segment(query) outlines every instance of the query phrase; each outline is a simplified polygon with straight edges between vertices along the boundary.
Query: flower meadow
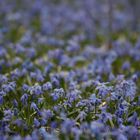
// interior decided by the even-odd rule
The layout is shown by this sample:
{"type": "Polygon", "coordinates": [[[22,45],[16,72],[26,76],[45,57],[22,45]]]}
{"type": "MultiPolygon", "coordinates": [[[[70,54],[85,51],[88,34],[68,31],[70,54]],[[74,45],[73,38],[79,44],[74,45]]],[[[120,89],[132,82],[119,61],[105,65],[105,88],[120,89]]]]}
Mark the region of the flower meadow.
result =
{"type": "Polygon", "coordinates": [[[0,140],[140,140],[140,44],[138,4],[135,4],[136,0],[121,0],[113,1],[112,22],[109,26],[112,26],[112,31],[108,30],[108,4],[106,0],[30,0],[1,0],[0,3],[0,91],[0,140]],[[111,48],[106,48],[109,37],[111,37],[111,48]]]}

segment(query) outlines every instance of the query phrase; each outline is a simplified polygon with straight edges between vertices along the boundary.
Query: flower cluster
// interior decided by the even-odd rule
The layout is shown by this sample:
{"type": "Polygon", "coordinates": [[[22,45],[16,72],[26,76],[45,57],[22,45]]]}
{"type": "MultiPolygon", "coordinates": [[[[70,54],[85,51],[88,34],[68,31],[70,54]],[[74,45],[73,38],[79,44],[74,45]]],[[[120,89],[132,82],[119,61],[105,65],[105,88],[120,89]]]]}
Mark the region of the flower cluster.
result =
{"type": "Polygon", "coordinates": [[[119,0],[114,2],[113,33],[112,48],[108,50],[104,49],[105,40],[107,39],[107,28],[108,24],[107,15],[107,10],[108,6],[106,2],[102,0],[72,0],[68,1],[60,0],[59,2],[55,0],[37,0],[31,1],[27,0],[15,1],[5,0],[0,2],[0,17],[1,21],[0,26],[0,140],[59,140],[67,140],[71,139],[78,140],[87,140],[94,139],[101,140],[105,139],[114,140],[140,139],[140,67],[139,63],[140,57],[140,38],[139,34],[134,34],[130,24],[133,22],[133,14],[130,14],[130,5],[127,0],[119,0]]]}

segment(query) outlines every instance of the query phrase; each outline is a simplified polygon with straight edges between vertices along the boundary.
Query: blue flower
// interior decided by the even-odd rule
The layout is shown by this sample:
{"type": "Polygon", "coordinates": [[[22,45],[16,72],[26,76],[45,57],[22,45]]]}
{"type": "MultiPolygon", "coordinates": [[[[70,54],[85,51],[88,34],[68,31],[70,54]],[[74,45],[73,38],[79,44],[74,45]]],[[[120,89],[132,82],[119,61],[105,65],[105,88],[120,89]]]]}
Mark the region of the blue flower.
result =
{"type": "Polygon", "coordinates": [[[75,121],[73,120],[68,119],[64,120],[64,121],[61,126],[61,129],[63,133],[68,134],[70,133],[71,129],[75,124],[75,121]]]}
{"type": "Polygon", "coordinates": [[[22,87],[23,91],[28,91],[29,87],[27,84],[23,84],[22,87]]]}
{"type": "Polygon", "coordinates": [[[44,70],[46,74],[50,72],[52,70],[53,66],[53,64],[49,62],[48,61],[46,68],[45,66],[44,70]]]}
{"type": "Polygon", "coordinates": [[[131,80],[127,81],[123,81],[121,84],[124,96],[129,97],[130,97],[131,102],[134,98],[136,93],[136,84],[131,80]]]}
{"type": "Polygon", "coordinates": [[[131,62],[127,61],[123,63],[122,68],[124,70],[129,70],[130,68],[130,63],[131,62]]]}
{"type": "Polygon", "coordinates": [[[42,74],[37,74],[36,78],[37,82],[43,82],[44,80],[44,78],[42,74]]]}
{"type": "Polygon", "coordinates": [[[44,127],[41,127],[39,130],[40,133],[43,138],[43,139],[48,140],[57,140],[58,139],[56,135],[55,134],[51,134],[46,131],[44,127]]]}
{"type": "Polygon", "coordinates": [[[51,95],[54,101],[58,100],[59,98],[64,96],[64,92],[63,88],[59,88],[61,89],[54,89],[54,91],[51,95]]]}
{"type": "Polygon", "coordinates": [[[17,107],[18,105],[18,103],[16,99],[14,99],[13,102],[14,107],[17,107]]]}
{"type": "Polygon", "coordinates": [[[53,75],[51,78],[51,82],[53,86],[58,87],[60,84],[59,80],[55,77],[53,75]]]}
{"type": "Polygon", "coordinates": [[[34,123],[35,127],[39,127],[40,126],[40,122],[35,118],[34,119],[34,123]]]}
{"type": "Polygon", "coordinates": [[[9,109],[8,110],[4,110],[4,116],[3,120],[6,121],[10,121],[11,120],[13,116],[13,112],[9,109]]]}
{"type": "Polygon", "coordinates": [[[126,136],[122,134],[120,134],[117,136],[117,140],[128,140],[126,136]]]}
{"type": "Polygon", "coordinates": [[[26,93],[22,95],[21,99],[20,99],[23,105],[27,105],[28,95],[26,93]]]}
{"type": "Polygon", "coordinates": [[[42,88],[44,91],[48,91],[52,89],[52,84],[50,82],[46,82],[48,83],[43,84],[42,88]]]}
{"type": "Polygon", "coordinates": [[[0,105],[2,105],[4,101],[3,96],[0,95],[0,105]]]}
{"type": "Polygon", "coordinates": [[[0,75],[0,83],[2,84],[7,82],[8,80],[7,76],[3,75],[0,75]]]}
{"type": "Polygon", "coordinates": [[[13,122],[13,123],[17,125],[18,127],[22,127],[24,125],[24,121],[22,119],[18,119],[13,122]]]}
{"type": "Polygon", "coordinates": [[[13,80],[13,82],[9,82],[8,84],[3,84],[2,87],[3,91],[7,93],[11,92],[9,91],[14,91],[16,88],[16,84],[13,80]]]}
{"type": "Polygon", "coordinates": [[[47,120],[45,119],[41,119],[40,124],[42,125],[40,126],[45,126],[47,122],[47,120]]]}
{"type": "Polygon", "coordinates": [[[133,115],[128,118],[128,122],[130,122],[134,124],[137,122],[138,118],[138,116],[136,112],[134,112],[133,115]]]}
{"type": "Polygon", "coordinates": [[[91,94],[90,98],[91,102],[93,102],[95,104],[97,100],[96,95],[97,94],[91,94]]]}
{"type": "Polygon", "coordinates": [[[40,85],[35,85],[31,87],[30,86],[29,90],[31,94],[39,95],[43,93],[42,88],[40,85]]]}
{"type": "Polygon", "coordinates": [[[46,120],[47,120],[53,116],[53,112],[49,109],[48,110],[44,109],[41,113],[41,116],[46,120]]]}
{"type": "Polygon", "coordinates": [[[33,101],[30,106],[31,109],[35,109],[33,110],[39,111],[38,107],[37,106],[33,101]]]}

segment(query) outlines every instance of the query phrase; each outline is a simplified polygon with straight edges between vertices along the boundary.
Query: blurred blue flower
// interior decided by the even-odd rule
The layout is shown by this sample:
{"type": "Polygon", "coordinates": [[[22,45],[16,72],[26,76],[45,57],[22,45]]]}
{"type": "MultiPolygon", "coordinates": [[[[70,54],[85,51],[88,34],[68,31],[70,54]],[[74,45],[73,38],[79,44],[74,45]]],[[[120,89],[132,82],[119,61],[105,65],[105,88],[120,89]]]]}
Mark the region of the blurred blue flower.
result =
{"type": "Polygon", "coordinates": [[[48,83],[43,84],[42,88],[44,91],[48,91],[52,89],[52,84],[50,82],[46,82],[48,83]]]}

